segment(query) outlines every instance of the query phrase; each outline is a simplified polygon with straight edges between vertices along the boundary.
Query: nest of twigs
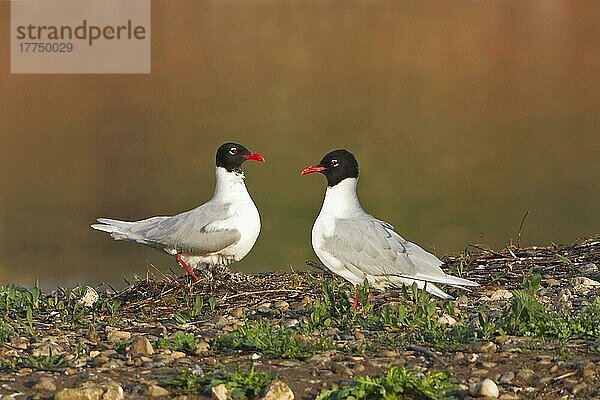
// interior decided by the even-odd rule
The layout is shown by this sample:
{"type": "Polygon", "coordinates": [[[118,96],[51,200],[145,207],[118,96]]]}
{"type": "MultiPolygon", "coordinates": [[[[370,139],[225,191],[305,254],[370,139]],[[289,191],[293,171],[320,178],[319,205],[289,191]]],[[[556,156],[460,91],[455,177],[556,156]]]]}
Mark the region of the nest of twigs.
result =
{"type": "MultiPolygon", "coordinates": [[[[265,273],[249,275],[227,270],[213,271],[211,278],[192,283],[188,277],[162,273],[158,271],[147,273],[145,277],[137,277],[134,283],[114,296],[123,302],[122,312],[136,313],[142,308],[149,310],[156,316],[165,315],[195,298],[215,299],[219,309],[253,308],[263,303],[282,300],[292,303],[306,303],[319,296],[322,282],[330,280],[342,281],[320,264],[307,260],[308,271],[294,271],[287,273],[265,273]]],[[[461,292],[470,297],[479,297],[481,291],[488,291],[499,288],[510,289],[520,288],[523,278],[539,272],[543,277],[558,280],[582,277],[600,280],[600,234],[592,238],[579,239],[573,244],[562,246],[556,245],[519,247],[511,243],[498,252],[480,245],[471,245],[458,256],[444,257],[446,272],[480,282],[482,288],[461,292]]],[[[389,301],[399,294],[393,292],[371,294],[375,300],[389,301]]]]}

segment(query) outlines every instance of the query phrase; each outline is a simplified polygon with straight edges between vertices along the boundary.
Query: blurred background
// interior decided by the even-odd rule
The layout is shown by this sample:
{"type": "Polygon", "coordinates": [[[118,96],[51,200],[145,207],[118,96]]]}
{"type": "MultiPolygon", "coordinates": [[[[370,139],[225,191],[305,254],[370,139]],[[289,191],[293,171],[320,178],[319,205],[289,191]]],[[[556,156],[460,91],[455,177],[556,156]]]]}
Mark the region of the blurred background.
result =
{"type": "Polygon", "coordinates": [[[12,282],[31,285],[37,276],[44,287],[104,282],[122,287],[124,277],[144,273],[152,263],[158,270],[183,272],[171,257],[143,246],[112,241],[108,235],[88,228],[99,215],[131,220],[186,211],[211,198],[214,185],[214,154],[218,145],[232,139],[267,157],[267,164],[245,163],[248,186],[261,214],[263,229],[253,251],[233,268],[249,272],[302,268],[306,259],[316,259],[310,244],[310,228],[319,211],[326,184],[322,176],[299,177],[300,170],[334,148],[345,147],[357,154],[361,168],[360,197],[366,210],[394,225],[400,234],[440,256],[460,251],[470,243],[485,243],[497,249],[516,236],[524,212],[531,211],[524,225],[522,243],[564,243],[599,231],[600,148],[600,1],[566,1],[490,2],[456,1],[431,3],[388,1],[152,1],[152,73],[148,75],[11,75],[8,55],[9,3],[0,1],[0,48],[0,285],[12,282]]]}

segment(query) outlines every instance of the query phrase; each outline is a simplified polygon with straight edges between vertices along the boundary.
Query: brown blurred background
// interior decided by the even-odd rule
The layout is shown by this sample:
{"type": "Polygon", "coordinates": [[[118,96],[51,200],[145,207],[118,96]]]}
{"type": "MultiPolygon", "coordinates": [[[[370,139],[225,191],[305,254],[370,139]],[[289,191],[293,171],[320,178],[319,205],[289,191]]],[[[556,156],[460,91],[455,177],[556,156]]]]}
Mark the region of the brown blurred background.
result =
{"type": "Polygon", "coordinates": [[[0,1],[2,47],[0,61],[0,285],[12,282],[30,285],[37,276],[45,287],[104,281],[120,285],[123,277],[145,272],[150,262],[161,270],[180,269],[170,257],[142,246],[117,242],[88,226],[99,216],[135,219],[187,210],[209,199],[214,187],[214,149],[225,140],[236,140],[267,157],[267,164],[245,164],[248,187],[261,213],[263,228],[254,250],[234,268],[246,271],[286,270],[314,257],[310,244],[310,229],[320,207],[325,186],[323,177],[299,177],[300,170],[333,148],[345,147],[357,154],[361,167],[360,197],[367,211],[394,224],[401,234],[441,256],[479,241],[498,248],[515,236],[524,212],[530,210],[522,240],[528,243],[569,242],[579,236],[595,233],[599,227],[600,165],[598,159],[600,140],[600,2],[567,1],[495,2],[452,1],[426,5],[415,2],[381,1],[152,1],[152,73],[148,75],[11,75],[8,56],[9,6],[0,1]]]}

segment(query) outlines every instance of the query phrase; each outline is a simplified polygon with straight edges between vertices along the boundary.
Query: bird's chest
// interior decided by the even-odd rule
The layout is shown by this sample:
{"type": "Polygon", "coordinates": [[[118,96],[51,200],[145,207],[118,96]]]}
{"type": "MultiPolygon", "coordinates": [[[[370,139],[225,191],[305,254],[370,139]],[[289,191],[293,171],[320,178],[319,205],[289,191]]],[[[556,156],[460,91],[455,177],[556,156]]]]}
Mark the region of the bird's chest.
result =
{"type": "Polygon", "coordinates": [[[237,229],[240,233],[240,241],[234,245],[232,249],[235,253],[234,256],[238,259],[246,255],[251,250],[259,235],[261,226],[259,213],[255,205],[252,201],[247,202],[241,202],[236,204],[232,204],[231,210],[234,214],[234,218],[232,219],[233,229],[237,229]]]}
{"type": "Polygon", "coordinates": [[[313,248],[321,260],[326,256],[325,252],[322,250],[322,246],[325,240],[333,235],[335,227],[335,219],[327,214],[320,213],[315,222],[312,229],[312,235],[311,239],[313,248]]]}

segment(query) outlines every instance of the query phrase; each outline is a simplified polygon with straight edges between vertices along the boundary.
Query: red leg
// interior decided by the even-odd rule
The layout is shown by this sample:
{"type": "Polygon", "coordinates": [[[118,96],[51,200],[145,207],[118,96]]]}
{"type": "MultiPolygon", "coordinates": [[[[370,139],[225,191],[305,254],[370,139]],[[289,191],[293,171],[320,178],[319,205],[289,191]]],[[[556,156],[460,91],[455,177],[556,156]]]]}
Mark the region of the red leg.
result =
{"type": "Polygon", "coordinates": [[[358,310],[358,306],[359,304],[357,294],[357,288],[355,287],[353,299],[353,308],[354,310],[358,310]]]}
{"type": "Polygon", "coordinates": [[[177,254],[176,257],[177,262],[183,267],[191,278],[192,278],[193,282],[197,282],[199,280],[195,273],[193,271],[182,258],[180,254],[177,254]]]}

